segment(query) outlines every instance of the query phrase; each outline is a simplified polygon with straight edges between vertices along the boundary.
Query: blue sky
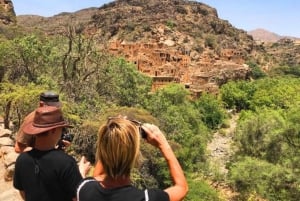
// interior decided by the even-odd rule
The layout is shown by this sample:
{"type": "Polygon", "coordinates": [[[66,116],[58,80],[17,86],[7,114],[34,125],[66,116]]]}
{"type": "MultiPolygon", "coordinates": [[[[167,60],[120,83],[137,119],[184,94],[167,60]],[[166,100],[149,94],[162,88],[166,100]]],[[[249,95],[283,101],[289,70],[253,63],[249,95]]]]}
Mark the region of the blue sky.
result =
{"type": "MultiPolygon", "coordinates": [[[[283,36],[291,36],[300,37],[300,0],[197,0],[217,9],[219,18],[227,20],[235,27],[249,31],[258,28],[263,28],[267,30],[283,36]]],[[[63,12],[73,12],[82,9],[92,7],[99,7],[108,2],[112,2],[112,0],[12,0],[17,15],[28,14],[34,14],[48,17],[63,12]]]]}

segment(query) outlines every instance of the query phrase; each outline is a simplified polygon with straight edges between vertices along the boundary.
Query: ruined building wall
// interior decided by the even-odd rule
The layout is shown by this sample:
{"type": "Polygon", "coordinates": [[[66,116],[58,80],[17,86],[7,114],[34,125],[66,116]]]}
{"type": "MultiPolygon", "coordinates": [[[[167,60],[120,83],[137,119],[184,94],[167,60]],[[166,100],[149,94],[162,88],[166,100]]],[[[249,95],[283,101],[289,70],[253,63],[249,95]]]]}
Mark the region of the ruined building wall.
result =
{"type": "MultiPolygon", "coordinates": [[[[192,85],[191,89],[195,89],[196,93],[200,93],[203,91],[213,91],[217,89],[217,84],[214,78],[224,66],[218,64],[218,61],[230,62],[238,65],[244,63],[244,55],[242,51],[231,49],[225,49],[221,50],[220,57],[216,58],[213,53],[208,51],[201,54],[199,62],[192,64],[192,60],[188,51],[177,51],[171,50],[161,44],[155,43],[124,43],[120,41],[114,41],[110,43],[110,52],[118,56],[122,55],[129,61],[134,63],[139,71],[151,77],[153,81],[152,90],[155,90],[170,83],[182,83],[189,87],[192,85]]],[[[227,65],[226,68],[236,68],[236,65],[227,65]]]]}

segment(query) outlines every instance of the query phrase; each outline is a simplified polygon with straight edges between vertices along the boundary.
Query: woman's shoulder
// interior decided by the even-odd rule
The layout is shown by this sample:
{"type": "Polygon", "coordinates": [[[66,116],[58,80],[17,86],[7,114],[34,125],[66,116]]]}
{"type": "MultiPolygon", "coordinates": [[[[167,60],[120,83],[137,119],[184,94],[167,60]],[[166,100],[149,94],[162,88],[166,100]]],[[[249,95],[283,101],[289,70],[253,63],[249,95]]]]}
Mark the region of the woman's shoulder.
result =
{"type": "Polygon", "coordinates": [[[83,185],[89,182],[99,182],[93,177],[85,177],[87,178],[83,178],[81,182],[82,186],[83,185]]]}
{"type": "Polygon", "coordinates": [[[79,184],[77,189],[78,191],[82,189],[83,187],[88,185],[88,183],[93,182],[97,182],[97,180],[95,178],[91,177],[85,177],[87,178],[83,178],[79,184]]]}
{"type": "Polygon", "coordinates": [[[169,199],[168,194],[164,191],[160,189],[144,189],[144,190],[134,187],[136,186],[129,185],[116,188],[109,189],[105,188],[102,187],[97,180],[92,177],[88,177],[84,179],[83,179],[81,183],[79,185],[77,191],[78,194],[81,190],[80,194],[85,197],[87,196],[91,196],[93,193],[93,197],[101,197],[110,195],[114,195],[114,197],[118,199],[115,200],[131,200],[134,196],[134,200],[142,200],[163,201],[169,201],[169,199]]]}
{"type": "Polygon", "coordinates": [[[148,194],[149,198],[149,200],[154,200],[165,201],[169,201],[169,197],[167,193],[163,190],[159,189],[146,189],[145,192],[145,194],[148,194]]]}

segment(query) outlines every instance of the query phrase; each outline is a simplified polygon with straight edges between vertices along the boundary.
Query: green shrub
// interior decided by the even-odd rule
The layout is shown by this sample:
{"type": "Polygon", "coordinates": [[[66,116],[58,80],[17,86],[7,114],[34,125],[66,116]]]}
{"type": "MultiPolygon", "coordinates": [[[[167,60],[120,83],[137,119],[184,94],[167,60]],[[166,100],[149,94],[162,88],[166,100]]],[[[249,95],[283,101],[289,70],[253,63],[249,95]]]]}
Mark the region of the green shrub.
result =
{"type": "Polygon", "coordinates": [[[220,101],[214,96],[210,94],[203,94],[195,103],[195,105],[197,109],[200,112],[202,121],[205,123],[208,128],[215,129],[219,127],[222,124],[226,117],[226,112],[222,106],[222,102],[220,101]]]}
{"type": "Polygon", "coordinates": [[[176,25],[176,23],[170,20],[169,20],[165,23],[167,24],[165,25],[171,29],[173,29],[176,25]]]}
{"type": "Polygon", "coordinates": [[[214,35],[208,35],[205,39],[205,46],[210,48],[215,49],[217,45],[216,36],[214,35]]]}
{"type": "Polygon", "coordinates": [[[210,186],[204,181],[194,179],[188,181],[189,187],[189,191],[187,196],[185,199],[185,201],[221,201],[221,198],[220,198],[218,193],[217,190],[210,186]]]}
{"type": "Polygon", "coordinates": [[[262,78],[267,76],[266,74],[256,63],[252,62],[247,62],[247,63],[251,69],[251,74],[252,78],[257,79],[262,78]]]}
{"type": "Polygon", "coordinates": [[[294,201],[299,200],[300,193],[299,184],[299,180],[297,176],[289,169],[283,167],[279,165],[274,165],[265,161],[253,158],[247,157],[246,158],[242,158],[235,163],[232,164],[230,170],[229,179],[232,185],[245,197],[249,197],[251,193],[256,192],[261,196],[271,201],[294,201]]]}

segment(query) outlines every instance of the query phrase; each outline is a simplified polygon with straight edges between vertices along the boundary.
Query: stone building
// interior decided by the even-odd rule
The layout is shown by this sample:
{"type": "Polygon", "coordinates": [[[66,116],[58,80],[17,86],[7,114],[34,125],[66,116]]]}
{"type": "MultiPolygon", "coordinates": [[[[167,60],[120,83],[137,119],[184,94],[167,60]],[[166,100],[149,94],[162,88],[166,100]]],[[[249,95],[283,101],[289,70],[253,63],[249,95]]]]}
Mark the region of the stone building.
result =
{"type": "Polygon", "coordinates": [[[212,93],[217,93],[219,84],[230,79],[236,79],[238,76],[245,77],[245,75],[241,75],[240,68],[244,70],[241,72],[247,74],[249,67],[241,65],[245,60],[243,52],[238,50],[228,49],[222,50],[219,58],[213,52],[205,51],[202,53],[198,62],[192,61],[189,51],[172,49],[165,45],[160,43],[129,43],[118,41],[111,41],[109,47],[109,51],[116,56],[122,56],[129,61],[136,65],[138,70],[152,78],[152,90],[154,91],[170,83],[180,83],[184,84],[186,88],[190,89],[194,95],[199,96],[204,91],[212,93]],[[239,72],[235,75],[235,69],[239,72]],[[223,73],[228,71],[231,73],[223,73]]]}
{"type": "Polygon", "coordinates": [[[188,68],[191,62],[191,58],[187,55],[182,54],[181,52],[167,49],[163,44],[153,43],[123,43],[119,41],[115,41],[110,43],[110,52],[116,55],[121,55],[125,57],[125,59],[134,63],[139,71],[153,78],[153,89],[156,89],[166,84],[173,82],[180,83],[184,83],[189,81],[190,79],[187,68],[188,68]]]}

